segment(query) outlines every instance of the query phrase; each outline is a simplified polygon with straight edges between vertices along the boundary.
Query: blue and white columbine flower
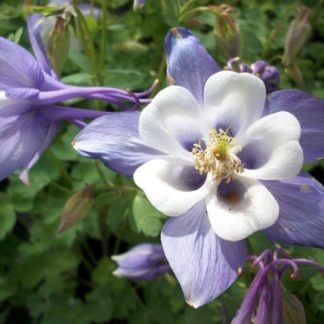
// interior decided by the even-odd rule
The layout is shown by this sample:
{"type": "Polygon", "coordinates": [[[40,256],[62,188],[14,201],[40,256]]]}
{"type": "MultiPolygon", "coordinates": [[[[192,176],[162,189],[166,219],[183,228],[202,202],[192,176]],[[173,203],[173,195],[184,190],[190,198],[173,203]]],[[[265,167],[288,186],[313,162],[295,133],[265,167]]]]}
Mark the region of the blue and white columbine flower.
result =
{"type": "Polygon", "coordinates": [[[59,106],[60,102],[69,99],[79,97],[101,99],[122,106],[127,102],[137,105],[142,102],[146,104],[147,100],[142,98],[148,95],[151,89],[138,94],[134,94],[121,89],[96,87],[77,87],[60,83],[49,61],[40,36],[40,20],[42,16],[38,14],[28,16],[28,31],[35,57],[22,47],[0,36],[0,181],[18,169],[22,170],[20,177],[23,182],[28,183],[28,170],[35,164],[42,153],[48,147],[58,131],[60,123],[63,119],[82,124],[82,119],[97,117],[108,113],[98,111],[59,106]]]}
{"type": "Polygon", "coordinates": [[[74,147],[81,155],[102,160],[106,166],[125,175],[133,175],[136,184],[143,190],[150,201],[157,209],[171,217],[163,227],[161,238],[165,255],[183,290],[187,302],[197,308],[210,301],[226,290],[237,279],[239,267],[244,263],[247,253],[244,238],[262,229],[272,240],[311,246],[324,246],[323,187],[306,175],[299,175],[303,160],[310,161],[323,156],[324,110],[324,101],[297,90],[278,91],[267,97],[264,83],[253,74],[222,71],[193,34],[185,28],[175,28],[167,35],[165,43],[168,67],[168,77],[172,85],[161,91],[142,112],[121,112],[109,117],[100,117],[83,129],[75,140],[74,147]]]}

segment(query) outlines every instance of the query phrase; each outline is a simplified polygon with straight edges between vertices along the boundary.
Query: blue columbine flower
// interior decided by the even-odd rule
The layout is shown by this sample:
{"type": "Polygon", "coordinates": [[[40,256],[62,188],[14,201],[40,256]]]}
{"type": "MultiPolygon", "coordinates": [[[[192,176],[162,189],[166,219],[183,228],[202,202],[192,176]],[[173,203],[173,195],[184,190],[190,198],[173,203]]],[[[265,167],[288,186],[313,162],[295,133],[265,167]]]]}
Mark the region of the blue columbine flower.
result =
{"type": "Polygon", "coordinates": [[[60,106],[58,102],[77,97],[101,99],[122,106],[128,101],[137,106],[140,102],[144,103],[148,100],[141,98],[148,95],[152,89],[136,94],[119,89],[94,87],[73,87],[60,82],[49,61],[45,50],[41,41],[39,20],[41,19],[41,15],[35,14],[28,17],[28,30],[30,39],[36,58],[19,45],[0,37],[0,152],[0,181],[16,170],[23,169],[20,177],[23,182],[28,184],[28,170],[35,164],[42,153],[49,145],[57,133],[61,120],[65,119],[80,125],[85,125],[81,122],[83,118],[93,118],[110,113],[60,106]]]}
{"type": "Polygon", "coordinates": [[[152,279],[160,275],[170,271],[170,267],[167,262],[161,245],[157,244],[148,243],[144,243],[135,246],[128,251],[122,254],[113,256],[112,259],[118,264],[118,268],[114,272],[115,275],[119,277],[123,277],[134,280],[147,280],[152,279]]]}
{"type": "Polygon", "coordinates": [[[257,77],[249,73],[222,71],[193,34],[185,28],[174,28],[166,37],[165,44],[168,68],[168,77],[172,85],[161,91],[142,112],[120,112],[111,117],[100,117],[83,129],[75,139],[74,147],[81,155],[102,160],[110,168],[125,175],[133,175],[135,181],[156,208],[171,217],[163,227],[161,237],[164,253],[183,290],[187,302],[195,308],[203,305],[220,295],[236,280],[240,266],[244,263],[247,253],[244,239],[256,231],[264,231],[272,240],[311,246],[324,246],[323,187],[306,174],[299,174],[303,161],[311,161],[323,156],[324,146],[322,140],[324,129],[324,101],[297,90],[281,90],[266,96],[265,84],[257,77]]]}
{"type": "Polygon", "coordinates": [[[258,271],[249,288],[243,301],[241,306],[231,324],[256,323],[283,323],[283,299],[282,292],[283,288],[280,283],[281,278],[287,269],[292,269],[291,278],[295,278],[298,276],[299,266],[310,266],[315,268],[322,273],[324,272],[324,267],[315,262],[315,261],[303,258],[295,258],[282,249],[277,249],[273,252],[266,250],[259,256],[251,256],[252,267],[258,267],[258,271]]]}

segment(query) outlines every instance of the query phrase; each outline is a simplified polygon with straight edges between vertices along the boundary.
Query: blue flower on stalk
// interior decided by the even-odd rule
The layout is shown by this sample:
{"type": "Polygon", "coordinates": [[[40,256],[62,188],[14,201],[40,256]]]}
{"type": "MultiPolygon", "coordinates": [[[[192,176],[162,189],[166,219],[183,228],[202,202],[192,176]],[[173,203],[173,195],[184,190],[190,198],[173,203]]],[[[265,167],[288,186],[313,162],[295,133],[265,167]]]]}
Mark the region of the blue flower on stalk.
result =
{"type": "Polygon", "coordinates": [[[222,71],[195,36],[186,28],[174,28],[168,34],[165,41],[168,77],[172,85],[159,92],[149,105],[141,113],[135,112],[117,113],[109,118],[100,117],[83,129],[75,139],[74,147],[81,155],[102,160],[110,168],[125,175],[133,175],[136,184],[143,190],[150,201],[158,210],[171,217],[164,225],[161,236],[163,250],[173,272],[180,283],[187,303],[195,307],[204,305],[222,293],[235,281],[247,255],[245,239],[256,231],[263,231],[271,240],[311,246],[324,246],[323,187],[307,175],[299,174],[303,161],[312,161],[323,156],[324,148],[322,140],[324,132],[324,101],[297,90],[281,90],[266,96],[265,84],[253,74],[222,71]]]}
{"type": "Polygon", "coordinates": [[[269,250],[265,250],[260,256],[251,256],[252,267],[258,266],[258,271],[247,293],[237,314],[231,323],[233,324],[256,323],[283,323],[283,288],[280,283],[282,276],[288,268],[292,270],[291,278],[295,278],[298,276],[299,266],[310,266],[315,268],[322,273],[324,272],[324,267],[311,260],[303,258],[294,258],[285,251],[281,249],[277,249],[273,253],[269,250]]]}
{"type": "Polygon", "coordinates": [[[170,272],[170,267],[165,257],[162,247],[158,244],[145,243],[137,245],[126,252],[122,254],[118,255],[112,256],[112,259],[118,264],[118,268],[112,273],[119,277],[123,277],[134,280],[147,280],[152,279],[160,275],[165,273],[170,272]]]}
{"type": "Polygon", "coordinates": [[[127,101],[136,106],[147,99],[141,99],[149,93],[150,89],[142,93],[134,94],[120,89],[92,87],[74,87],[60,83],[50,64],[40,38],[39,21],[40,15],[36,14],[30,16],[28,20],[28,28],[30,39],[37,60],[30,53],[20,46],[10,41],[0,37],[0,163],[0,181],[16,170],[23,169],[20,177],[23,182],[28,184],[28,170],[35,164],[42,153],[48,146],[58,132],[60,121],[64,119],[83,126],[82,119],[97,117],[108,113],[60,106],[58,103],[65,100],[78,97],[101,99],[123,107],[127,101]]]}

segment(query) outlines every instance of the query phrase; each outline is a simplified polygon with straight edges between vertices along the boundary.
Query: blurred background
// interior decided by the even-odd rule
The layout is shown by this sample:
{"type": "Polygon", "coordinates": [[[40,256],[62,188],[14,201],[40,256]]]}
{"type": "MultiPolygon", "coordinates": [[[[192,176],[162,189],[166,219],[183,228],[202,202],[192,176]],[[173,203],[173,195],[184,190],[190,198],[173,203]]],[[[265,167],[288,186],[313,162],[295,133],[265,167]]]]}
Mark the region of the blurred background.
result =
{"type": "MultiPolygon", "coordinates": [[[[221,297],[196,311],[185,304],[179,285],[170,273],[150,281],[136,282],[117,278],[111,274],[117,265],[109,257],[123,252],[141,242],[159,242],[159,233],[165,218],[154,209],[136,188],[131,179],[126,179],[108,170],[101,164],[78,156],[69,144],[78,132],[76,126],[64,124],[54,142],[30,172],[30,185],[25,187],[16,174],[0,183],[0,323],[117,323],[229,323],[239,306],[254,274],[247,268],[237,282],[221,297]],[[73,211],[78,221],[74,226],[62,226],[62,217],[73,211]],[[104,190],[107,181],[115,184],[118,190],[104,190]]],[[[44,39],[51,61],[63,82],[78,85],[103,85],[141,91],[151,86],[155,79],[161,80],[155,92],[166,85],[163,40],[170,28],[181,25],[193,30],[221,67],[226,66],[229,59],[237,57],[249,65],[261,59],[278,68],[281,76],[280,88],[298,88],[320,97],[324,97],[324,18],[323,1],[274,1],[270,0],[228,1],[198,1],[148,0],[141,9],[128,0],[96,1],[71,1],[81,10],[65,10],[62,17],[62,7],[67,1],[52,1],[49,8],[46,1],[30,1],[2,0],[0,4],[0,35],[30,49],[26,26],[27,13],[38,12],[50,16],[44,32],[44,39]]],[[[312,270],[305,269],[297,279],[284,278],[283,284],[304,306],[308,323],[324,323],[324,280],[312,270]]],[[[293,255],[314,258],[324,265],[324,250],[285,246],[293,255]]],[[[257,254],[272,245],[260,233],[250,239],[251,250],[257,254]]],[[[73,105],[102,110],[116,109],[100,101],[74,100],[73,105]]],[[[301,305],[295,300],[285,306],[288,312],[292,310],[289,323],[299,323],[301,305]]],[[[324,161],[304,167],[323,184],[324,161]]],[[[323,138],[318,138],[319,144],[323,145],[323,138]]]]}

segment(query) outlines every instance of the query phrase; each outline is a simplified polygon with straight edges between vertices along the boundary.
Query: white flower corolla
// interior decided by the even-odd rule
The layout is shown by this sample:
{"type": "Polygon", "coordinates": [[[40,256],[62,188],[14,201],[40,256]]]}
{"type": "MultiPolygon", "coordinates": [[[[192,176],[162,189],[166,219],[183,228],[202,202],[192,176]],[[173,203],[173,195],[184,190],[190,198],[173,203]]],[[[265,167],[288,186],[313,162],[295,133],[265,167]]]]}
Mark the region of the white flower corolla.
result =
{"type": "Polygon", "coordinates": [[[300,128],[298,120],[291,114],[284,111],[262,117],[266,99],[266,90],[263,82],[252,74],[223,71],[212,75],[205,84],[203,108],[186,88],[178,86],[170,86],[160,92],[144,110],[141,114],[139,124],[140,137],[147,144],[165,154],[147,162],[135,170],[134,179],[136,183],[145,193],[153,205],[168,216],[181,216],[200,201],[205,200],[206,208],[211,226],[216,234],[225,240],[234,241],[242,240],[255,232],[266,228],[274,224],[279,214],[279,206],[276,200],[260,180],[279,180],[295,177],[300,170],[303,162],[303,153],[299,144],[300,128]]]}

